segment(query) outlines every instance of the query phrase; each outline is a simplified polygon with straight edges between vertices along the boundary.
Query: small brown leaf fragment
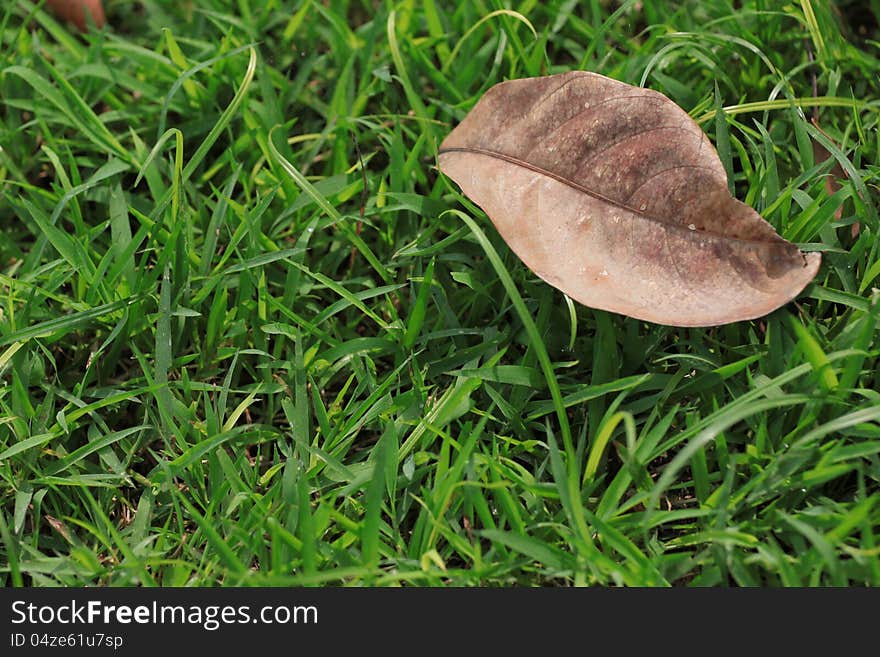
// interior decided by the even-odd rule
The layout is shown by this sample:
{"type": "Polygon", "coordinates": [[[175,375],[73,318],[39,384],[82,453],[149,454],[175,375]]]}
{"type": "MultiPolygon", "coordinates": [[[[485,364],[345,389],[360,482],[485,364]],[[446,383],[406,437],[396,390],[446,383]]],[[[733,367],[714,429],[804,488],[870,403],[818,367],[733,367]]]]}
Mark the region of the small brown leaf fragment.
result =
{"type": "MultiPolygon", "coordinates": [[[[831,169],[825,178],[825,188],[830,197],[839,190],[841,186],[838,180],[847,178],[846,174],[839,162],[835,162],[831,169]]],[[[831,153],[820,143],[814,139],[812,142],[813,146],[814,161],[818,165],[832,157],[831,153]]],[[[852,226],[852,235],[854,239],[859,235],[859,222],[854,222],[852,226]]],[[[819,125],[817,118],[814,116],[812,120],[813,125],[827,137],[830,138],[819,125]]],[[[839,220],[842,218],[843,207],[842,205],[837,208],[834,217],[839,220]]]]}
{"type": "Polygon", "coordinates": [[[61,19],[75,24],[82,31],[86,31],[89,27],[87,16],[90,16],[92,21],[96,27],[100,28],[103,26],[105,18],[101,0],[46,0],[46,5],[61,19]]]}
{"type": "Polygon", "coordinates": [[[66,525],[61,521],[48,514],[44,514],[44,516],[51,527],[63,537],[65,541],[72,544],[73,543],[70,532],[66,525]]]}
{"type": "Polygon", "coordinates": [[[540,277],[584,305],[672,326],[710,326],[760,317],[793,299],[818,272],[820,254],[805,254],[783,238],[751,208],[730,196],[723,166],[704,133],[681,108],[657,91],[634,87],[594,73],[576,71],[563,74],[505,82],[492,87],[442,143],[438,157],[441,170],[459,184],[465,194],[483,208],[514,252],[540,277]]]}

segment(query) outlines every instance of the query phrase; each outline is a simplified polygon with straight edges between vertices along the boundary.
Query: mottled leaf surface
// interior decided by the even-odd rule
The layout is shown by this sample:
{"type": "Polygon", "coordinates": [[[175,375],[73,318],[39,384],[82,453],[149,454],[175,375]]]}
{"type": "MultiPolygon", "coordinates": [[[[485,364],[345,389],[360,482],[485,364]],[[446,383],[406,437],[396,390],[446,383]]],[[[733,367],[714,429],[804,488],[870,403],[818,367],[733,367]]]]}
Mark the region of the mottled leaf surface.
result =
{"type": "Polygon", "coordinates": [[[590,72],[577,72],[505,82],[492,87],[440,146],[439,168],[486,212],[510,247],[536,274],[582,304],[657,323],[678,326],[711,326],[763,316],[794,298],[816,274],[821,260],[818,253],[805,254],[781,236],[751,208],[730,196],[722,163],[702,130],[682,109],[658,92],[631,86],[590,72]]]}

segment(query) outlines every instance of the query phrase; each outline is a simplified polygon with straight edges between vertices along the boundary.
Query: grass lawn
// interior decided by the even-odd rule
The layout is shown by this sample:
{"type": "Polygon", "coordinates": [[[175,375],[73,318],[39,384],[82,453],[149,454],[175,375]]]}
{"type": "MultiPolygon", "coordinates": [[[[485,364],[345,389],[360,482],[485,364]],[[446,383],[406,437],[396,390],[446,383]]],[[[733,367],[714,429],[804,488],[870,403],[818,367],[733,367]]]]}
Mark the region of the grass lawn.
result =
{"type": "Polygon", "coordinates": [[[880,585],[880,395],[878,391],[880,248],[877,204],[880,88],[876,2],[753,1],[351,2],[107,0],[108,29],[83,36],[67,30],[27,0],[11,0],[0,11],[0,264],[0,582],[5,586],[104,585],[819,585],[880,585]],[[715,143],[738,197],[759,210],[784,238],[824,255],[819,275],[797,300],[762,319],[703,330],[663,327],[576,305],[527,269],[500,238],[487,217],[435,168],[438,143],[497,81],[587,69],[665,93],[694,117],[715,143]]]}

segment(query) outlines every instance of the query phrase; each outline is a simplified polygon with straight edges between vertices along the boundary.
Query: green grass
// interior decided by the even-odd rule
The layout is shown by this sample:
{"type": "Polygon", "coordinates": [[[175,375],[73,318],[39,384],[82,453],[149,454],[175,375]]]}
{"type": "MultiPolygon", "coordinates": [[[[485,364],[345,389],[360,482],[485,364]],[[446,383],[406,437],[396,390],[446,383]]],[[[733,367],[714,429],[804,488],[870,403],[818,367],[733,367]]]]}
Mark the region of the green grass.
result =
{"type": "Polygon", "coordinates": [[[83,37],[69,32],[24,0],[0,8],[0,192],[0,583],[6,586],[95,585],[880,585],[880,469],[878,165],[880,93],[876,2],[724,2],[404,2],[108,1],[110,29],[83,37]],[[662,91],[695,117],[716,143],[737,196],[758,209],[787,238],[824,255],[821,273],[797,301],[760,320],[704,330],[662,327],[578,306],[533,275],[508,249],[485,216],[436,170],[437,145],[487,88],[498,81],[581,68],[662,91]],[[846,174],[836,191],[825,183],[835,163],[846,174]],[[832,155],[816,158],[815,141],[832,155]]]}

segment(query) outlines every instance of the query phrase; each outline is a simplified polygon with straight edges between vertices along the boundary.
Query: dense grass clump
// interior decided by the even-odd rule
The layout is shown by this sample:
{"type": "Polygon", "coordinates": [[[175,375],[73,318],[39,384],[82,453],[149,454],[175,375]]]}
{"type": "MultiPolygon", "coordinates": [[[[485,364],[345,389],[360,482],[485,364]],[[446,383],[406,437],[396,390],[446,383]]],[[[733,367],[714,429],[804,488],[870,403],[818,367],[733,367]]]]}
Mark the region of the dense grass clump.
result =
{"type": "Polygon", "coordinates": [[[108,1],[108,28],[84,35],[69,32],[31,2],[16,0],[0,9],[0,193],[0,581],[4,585],[412,584],[417,585],[880,585],[880,432],[877,203],[880,88],[877,17],[866,2],[580,2],[404,2],[108,1]],[[661,327],[575,305],[522,266],[485,218],[435,167],[438,143],[487,88],[503,79],[587,69],[663,92],[694,116],[716,144],[737,196],[760,211],[785,238],[824,254],[821,273],[798,300],[763,319],[705,330],[661,327]]]}

